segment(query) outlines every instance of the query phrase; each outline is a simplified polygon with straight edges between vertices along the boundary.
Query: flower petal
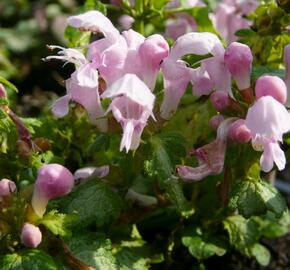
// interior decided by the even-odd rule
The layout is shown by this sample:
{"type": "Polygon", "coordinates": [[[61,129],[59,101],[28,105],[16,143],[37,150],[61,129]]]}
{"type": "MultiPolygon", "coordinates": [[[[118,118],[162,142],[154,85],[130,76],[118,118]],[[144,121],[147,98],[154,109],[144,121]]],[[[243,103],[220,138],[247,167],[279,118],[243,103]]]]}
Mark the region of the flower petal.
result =
{"type": "Polygon", "coordinates": [[[69,17],[67,20],[68,24],[73,27],[78,28],[85,29],[83,30],[94,32],[101,32],[107,37],[116,39],[115,38],[119,36],[119,31],[115,28],[110,20],[100,12],[98,11],[93,10],[79,15],[69,17]]]}
{"type": "Polygon", "coordinates": [[[253,106],[249,108],[246,118],[246,126],[250,129],[252,133],[252,137],[256,137],[256,134],[267,137],[267,138],[282,141],[282,135],[290,130],[290,114],[282,104],[270,96],[263,96],[256,101],[253,106]]]}
{"type": "Polygon", "coordinates": [[[123,134],[120,146],[120,151],[122,151],[124,147],[125,148],[127,153],[131,148],[131,143],[133,135],[134,129],[133,121],[126,121],[123,126],[123,134]]]}
{"type": "Polygon", "coordinates": [[[188,33],[178,38],[174,44],[170,53],[170,58],[175,61],[179,59],[183,56],[188,54],[203,55],[209,54],[218,55],[223,55],[224,51],[223,45],[216,35],[208,32],[199,33],[197,32],[191,32],[193,33],[188,33]]]}
{"type": "Polygon", "coordinates": [[[182,166],[180,165],[176,166],[176,169],[179,176],[181,178],[184,180],[189,181],[199,181],[208,176],[212,174],[212,170],[205,164],[204,164],[194,168],[193,167],[187,166],[182,166]]]}
{"type": "Polygon", "coordinates": [[[135,74],[127,74],[122,77],[116,81],[110,86],[107,89],[102,95],[101,97],[104,98],[113,98],[117,96],[123,95],[129,98],[133,101],[141,105],[146,107],[149,111],[152,111],[155,98],[155,97],[145,83],[138,78],[135,74]]]}
{"type": "Polygon", "coordinates": [[[69,95],[66,95],[56,100],[52,106],[52,111],[55,116],[60,118],[63,117],[68,114],[69,108],[69,103],[70,99],[69,95]]]}

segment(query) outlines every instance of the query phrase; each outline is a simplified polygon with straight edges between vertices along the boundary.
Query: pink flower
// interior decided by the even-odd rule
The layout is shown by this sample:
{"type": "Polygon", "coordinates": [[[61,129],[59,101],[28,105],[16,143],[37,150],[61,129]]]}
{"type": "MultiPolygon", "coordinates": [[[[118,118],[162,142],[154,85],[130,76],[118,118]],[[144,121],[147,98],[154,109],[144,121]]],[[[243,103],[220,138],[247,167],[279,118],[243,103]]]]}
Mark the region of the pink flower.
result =
{"type": "Polygon", "coordinates": [[[222,112],[230,112],[234,111],[238,112],[242,112],[243,110],[239,102],[230,97],[228,93],[223,91],[215,91],[211,94],[210,99],[210,100],[213,106],[217,111],[222,112]]]}
{"type": "Polygon", "coordinates": [[[232,118],[228,118],[222,122],[219,126],[217,131],[217,135],[216,139],[208,144],[190,152],[197,157],[200,166],[194,167],[180,165],[176,166],[177,172],[182,179],[186,181],[199,181],[206,177],[210,175],[217,175],[221,173],[223,169],[226,149],[226,142],[229,129],[231,124],[235,120],[232,118]]]}
{"type": "Polygon", "coordinates": [[[216,110],[222,112],[222,111],[226,111],[228,108],[230,103],[230,99],[227,93],[222,91],[216,91],[212,93],[210,97],[210,100],[212,104],[216,110]]]}
{"type": "Polygon", "coordinates": [[[127,46],[124,37],[120,35],[119,31],[115,28],[110,20],[99,11],[90,11],[76,16],[72,16],[68,18],[68,24],[78,29],[93,32],[101,32],[105,37],[95,41],[88,45],[88,59],[92,64],[95,68],[99,70],[100,74],[105,80],[108,86],[110,84],[123,75],[123,70],[126,57],[127,53],[127,46]]]}
{"type": "Polygon", "coordinates": [[[214,130],[217,130],[219,126],[222,122],[223,120],[224,122],[225,118],[223,115],[219,114],[218,115],[214,115],[214,116],[210,118],[209,122],[209,126],[214,130]]]}
{"type": "MultiPolygon", "coordinates": [[[[166,36],[174,40],[188,32],[193,32],[197,31],[197,26],[196,22],[193,17],[189,13],[181,12],[177,12],[173,14],[172,13],[170,18],[166,21],[166,36]]],[[[167,9],[169,10],[173,8],[188,8],[205,6],[205,5],[202,1],[196,0],[181,0],[183,1],[177,0],[170,0],[167,5],[167,9]]]]}
{"type": "Polygon", "coordinates": [[[168,54],[169,50],[169,46],[165,40],[161,35],[152,35],[145,39],[143,36],[133,30],[125,31],[121,35],[118,30],[114,27],[110,20],[99,12],[95,11],[90,11],[77,16],[73,16],[68,19],[68,22],[71,26],[79,28],[82,30],[95,31],[103,33],[105,37],[95,41],[88,45],[88,58],[94,68],[98,69],[101,76],[105,80],[107,85],[109,86],[127,73],[135,74],[148,85],[149,88],[153,90],[155,85],[156,78],[160,68],[161,62],[168,54]]]}
{"type": "Polygon", "coordinates": [[[199,166],[195,167],[185,166],[179,165],[176,167],[178,175],[184,180],[189,181],[199,181],[206,177],[210,175],[216,175],[221,173],[223,169],[226,145],[225,140],[217,139],[212,142],[200,148],[196,149],[193,153],[197,158],[199,162],[199,166]]]}
{"type": "Polygon", "coordinates": [[[139,77],[144,81],[151,90],[154,90],[156,80],[158,72],[159,72],[162,60],[168,56],[169,52],[169,46],[165,39],[161,35],[155,34],[145,39],[145,41],[139,46],[138,53],[140,57],[140,65],[141,69],[139,77]]]}
{"type": "Polygon", "coordinates": [[[249,88],[250,86],[250,81],[252,66],[253,57],[250,48],[246,45],[236,42],[232,42],[225,51],[224,58],[225,63],[234,79],[236,82],[239,89],[239,90],[243,90],[249,88]]]}
{"type": "Polygon", "coordinates": [[[256,80],[255,91],[256,95],[257,99],[258,99],[264,96],[271,96],[278,101],[283,104],[285,104],[287,99],[287,88],[283,80],[276,76],[273,76],[266,75],[259,77],[257,81],[256,80]]]}
{"type": "Polygon", "coordinates": [[[243,28],[247,28],[251,25],[251,21],[244,18],[246,14],[247,16],[251,12],[255,11],[256,7],[258,6],[258,2],[255,0],[225,0],[220,3],[212,16],[212,20],[215,27],[219,33],[226,42],[228,44],[237,40],[238,39],[235,35],[236,31],[243,28]]]}
{"type": "Polygon", "coordinates": [[[279,170],[282,170],[285,166],[285,157],[283,151],[280,149],[278,141],[282,142],[283,134],[288,132],[290,129],[290,117],[289,113],[282,104],[275,99],[271,96],[262,96],[255,102],[253,106],[249,108],[246,118],[245,124],[249,128],[251,132],[252,142],[254,149],[260,150],[264,151],[261,157],[260,162],[263,171],[267,172],[271,170],[274,162],[275,162],[279,170]]]}
{"type": "Polygon", "coordinates": [[[149,88],[153,90],[155,85],[156,78],[159,71],[162,59],[168,55],[169,47],[167,43],[163,37],[159,35],[152,35],[145,39],[142,35],[132,30],[124,31],[119,37],[115,43],[110,44],[104,39],[98,40],[89,45],[89,58],[99,70],[101,76],[105,79],[108,86],[109,86],[117,80],[126,74],[129,73],[135,74],[148,85],[149,88]]]}
{"type": "Polygon", "coordinates": [[[197,25],[193,17],[191,16],[187,13],[178,13],[174,15],[177,18],[168,19],[166,22],[166,36],[167,36],[172,39],[175,40],[179,37],[189,32],[197,31],[197,25]]]}
{"type": "Polygon", "coordinates": [[[180,99],[184,93],[190,81],[193,85],[193,91],[201,94],[201,90],[205,90],[205,94],[209,94],[211,86],[215,89],[225,91],[230,93],[230,77],[229,72],[225,66],[223,58],[224,54],[224,49],[217,36],[211,33],[188,33],[178,38],[174,44],[168,57],[163,60],[162,66],[162,70],[164,77],[164,99],[161,108],[161,116],[166,119],[170,118],[171,114],[174,113],[177,108],[180,99]],[[201,67],[196,69],[192,69],[186,66],[186,63],[179,59],[188,54],[203,55],[210,54],[214,57],[201,61],[201,67]]]}
{"type": "Polygon", "coordinates": [[[8,179],[2,179],[0,182],[0,200],[1,202],[2,198],[10,195],[16,191],[17,189],[16,184],[12,181],[8,179]]]}
{"type": "Polygon", "coordinates": [[[228,138],[237,143],[242,144],[249,142],[251,139],[251,132],[247,127],[245,124],[245,120],[243,119],[238,119],[238,120],[231,124],[229,128],[228,134],[228,138]]]}
{"type": "Polygon", "coordinates": [[[109,173],[109,166],[107,165],[103,165],[105,166],[95,167],[87,167],[79,169],[74,173],[74,178],[76,182],[79,181],[84,181],[91,177],[103,178],[107,176],[109,173]]]}
{"type": "Polygon", "coordinates": [[[140,137],[149,117],[154,117],[152,112],[155,98],[148,87],[134,74],[127,74],[111,85],[102,95],[103,98],[112,98],[113,100],[110,105],[108,111],[112,111],[115,118],[121,125],[123,129],[123,136],[121,141],[120,150],[121,152],[125,147],[126,152],[137,149],[140,143],[140,137]]]}
{"type": "Polygon", "coordinates": [[[27,247],[35,248],[41,243],[42,239],[42,234],[38,227],[34,225],[26,222],[22,228],[21,235],[21,242],[27,247]]]}
{"type": "Polygon", "coordinates": [[[38,216],[42,217],[46,210],[46,206],[49,200],[68,194],[72,189],[74,185],[74,180],[73,176],[70,171],[63,166],[58,164],[49,164],[45,165],[39,169],[37,178],[32,199],[32,206],[35,212],[38,216]]]}
{"type": "Polygon", "coordinates": [[[104,132],[107,130],[107,119],[96,119],[104,116],[104,111],[102,107],[99,95],[98,86],[98,72],[91,63],[87,63],[87,61],[85,57],[82,53],[75,49],[66,49],[61,47],[55,46],[50,46],[51,49],[58,48],[62,49],[59,51],[57,56],[50,56],[46,57],[46,60],[53,59],[57,59],[62,60],[76,64],[76,69],[68,80],[66,80],[66,84],[67,94],[64,96],[56,100],[52,107],[53,114],[57,117],[63,117],[68,113],[70,100],[74,101],[80,104],[85,108],[92,123],[97,125],[100,130],[104,132]]]}

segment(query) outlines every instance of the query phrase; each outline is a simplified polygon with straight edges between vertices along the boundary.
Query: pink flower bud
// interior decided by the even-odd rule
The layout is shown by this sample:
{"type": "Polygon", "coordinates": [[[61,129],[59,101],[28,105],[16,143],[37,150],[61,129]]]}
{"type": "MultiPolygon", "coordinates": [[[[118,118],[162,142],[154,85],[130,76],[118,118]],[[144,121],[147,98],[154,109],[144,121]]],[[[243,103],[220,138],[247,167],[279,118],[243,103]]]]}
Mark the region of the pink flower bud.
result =
{"type": "Polygon", "coordinates": [[[250,48],[246,45],[236,42],[232,42],[225,51],[224,58],[225,63],[233,77],[239,89],[242,90],[246,89],[251,86],[250,85],[250,79],[253,57],[250,48]]]}
{"type": "Polygon", "coordinates": [[[42,239],[42,234],[38,227],[34,225],[26,222],[22,228],[21,237],[21,241],[24,245],[28,247],[35,248],[41,243],[42,239]]]}
{"type": "Polygon", "coordinates": [[[32,206],[34,210],[38,216],[42,217],[45,212],[47,203],[51,199],[59,197],[68,194],[72,189],[74,185],[74,178],[70,171],[63,166],[58,164],[48,164],[39,169],[34,191],[32,199],[32,206]]]}
{"type": "Polygon", "coordinates": [[[122,0],[110,0],[110,3],[113,5],[117,6],[121,6],[122,4],[122,0]]]}
{"type": "Polygon", "coordinates": [[[0,83],[0,97],[7,97],[7,93],[4,86],[2,86],[4,85],[0,83]]]}
{"type": "Polygon", "coordinates": [[[125,14],[121,16],[118,20],[119,23],[123,29],[127,30],[131,28],[132,28],[133,23],[135,22],[134,18],[126,14],[125,14]]]}
{"type": "Polygon", "coordinates": [[[162,60],[168,56],[169,52],[169,46],[165,39],[159,34],[155,34],[146,38],[144,42],[139,47],[138,53],[140,57],[142,65],[141,70],[141,78],[146,85],[153,91],[155,86],[156,80],[161,64],[162,60]]]}
{"type": "Polygon", "coordinates": [[[12,181],[8,179],[2,179],[0,182],[0,199],[1,201],[1,197],[5,197],[10,195],[11,193],[15,192],[17,188],[16,187],[15,183],[12,181]]]}
{"type": "Polygon", "coordinates": [[[231,125],[228,132],[228,138],[235,142],[242,144],[245,143],[249,142],[251,139],[251,132],[247,127],[245,124],[245,120],[244,119],[240,119],[231,124],[231,125]]]}
{"type": "Polygon", "coordinates": [[[225,118],[223,115],[219,114],[220,115],[216,115],[212,117],[211,118],[209,121],[209,125],[213,130],[217,130],[220,124],[225,118]]]}
{"type": "Polygon", "coordinates": [[[150,36],[140,45],[139,52],[141,58],[147,62],[151,63],[151,65],[155,67],[159,67],[163,59],[168,56],[169,52],[169,46],[165,39],[159,34],[155,34],[150,36]]]}
{"type": "Polygon", "coordinates": [[[210,100],[212,104],[217,111],[225,111],[228,107],[230,103],[228,93],[227,93],[223,91],[216,91],[212,93],[210,97],[210,100]]]}
{"type": "Polygon", "coordinates": [[[256,82],[255,91],[257,99],[258,99],[263,96],[271,96],[281,103],[283,104],[286,103],[287,97],[287,89],[285,84],[283,80],[276,76],[272,76],[266,75],[258,78],[256,82]]]}

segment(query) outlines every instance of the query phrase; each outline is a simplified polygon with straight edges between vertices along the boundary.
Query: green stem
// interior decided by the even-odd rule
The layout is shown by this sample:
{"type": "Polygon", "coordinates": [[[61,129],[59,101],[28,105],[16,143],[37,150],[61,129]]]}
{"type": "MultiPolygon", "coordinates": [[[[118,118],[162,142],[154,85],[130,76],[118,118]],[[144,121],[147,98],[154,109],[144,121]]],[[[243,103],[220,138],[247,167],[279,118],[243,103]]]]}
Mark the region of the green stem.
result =
{"type": "Polygon", "coordinates": [[[135,23],[135,27],[136,31],[143,35],[144,35],[144,22],[142,18],[138,19],[135,23]]]}

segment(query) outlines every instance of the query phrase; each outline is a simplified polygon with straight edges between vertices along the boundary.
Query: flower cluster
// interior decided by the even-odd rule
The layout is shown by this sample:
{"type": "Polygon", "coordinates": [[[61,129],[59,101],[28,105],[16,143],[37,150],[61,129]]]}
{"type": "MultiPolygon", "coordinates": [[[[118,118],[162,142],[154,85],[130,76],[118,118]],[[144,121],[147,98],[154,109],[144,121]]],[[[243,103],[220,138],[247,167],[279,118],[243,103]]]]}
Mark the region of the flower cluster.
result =
{"type": "MultiPolygon", "coordinates": [[[[179,37],[170,49],[166,41],[162,36],[157,34],[145,37],[131,29],[121,33],[116,29],[108,18],[98,11],[89,11],[83,14],[68,18],[68,24],[82,31],[88,31],[92,33],[102,33],[104,37],[90,43],[87,47],[87,54],[85,55],[77,49],[51,46],[60,50],[57,56],[49,56],[45,59],[61,59],[75,64],[76,70],[66,82],[67,94],[59,99],[54,103],[52,111],[58,118],[68,113],[68,101],[72,100],[82,105],[87,111],[91,122],[97,125],[102,132],[106,132],[108,128],[106,114],[111,111],[114,117],[123,129],[123,135],[120,146],[120,152],[125,148],[126,152],[137,149],[140,143],[142,133],[150,116],[155,120],[153,113],[155,99],[154,90],[158,73],[163,72],[164,94],[160,109],[160,116],[164,119],[170,119],[177,109],[181,98],[184,94],[189,84],[192,84],[192,93],[196,96],[209,96],[213,105],[220,114],[211,120],[211,124],[217,131],[217,139],[208,145],[194,151],[200,162],[199,168],[190,168],[178,165],[178,172],[182,179],[199,180],[207,175],[221,173],[223,166],[227,141],[238,143],[245,143],[252,141],[254,149],[263,151],[260,162],[263,170],[267,172],[272,169],[274,162],[281,171],[285,165],[285,155],[278,145],[282,140],[283,134],[290,130],[289,114],[284,105],[287,99],[287,88],[283,80],[274,76],[262,76],[257,80],[255,88],[255,96],[251,87],[251,76],[253,56],[248,46],[234,41],[225,49],[217,36],[208,32],[201,33],[195,32],[187,33],[179,37]],[[182,59],[189,54],[202,56],[209,55],[211,56],[201,60],[198,67],[192,68],[182,59]],[[245,108],[237,98],[231,80],[235,81],[236,86],[248,109],[247,114],[245,108]],[[110,99],[111,103],[106,111],[102,106],[102,99],[110,99]],[[237,117],[226,117],[228,112],[234,112],[237,117]],[[100,81],[105,82],[100,87],[100,81]]],[[[285,51],[286,70],[289,66],[288,47],[285,51]]],[[[286,84],[288,84],[289,75],[286,75],[286,84]]]]}

